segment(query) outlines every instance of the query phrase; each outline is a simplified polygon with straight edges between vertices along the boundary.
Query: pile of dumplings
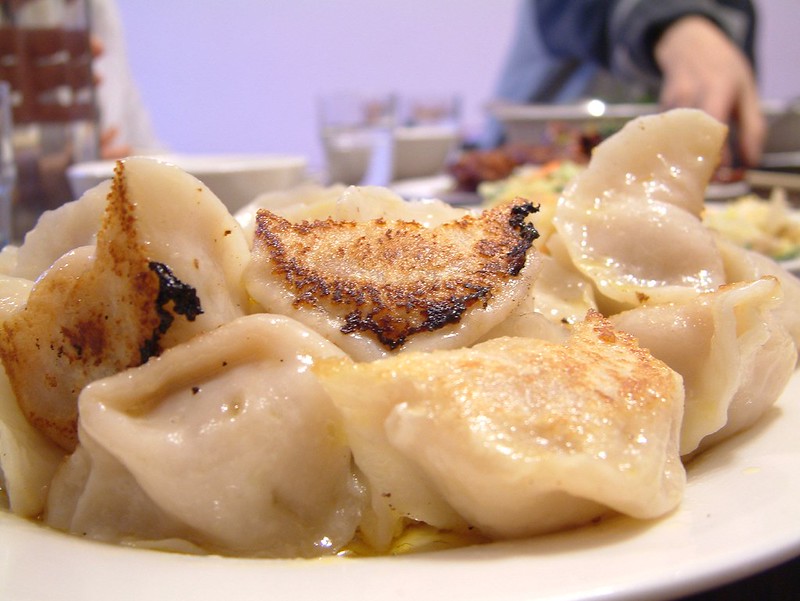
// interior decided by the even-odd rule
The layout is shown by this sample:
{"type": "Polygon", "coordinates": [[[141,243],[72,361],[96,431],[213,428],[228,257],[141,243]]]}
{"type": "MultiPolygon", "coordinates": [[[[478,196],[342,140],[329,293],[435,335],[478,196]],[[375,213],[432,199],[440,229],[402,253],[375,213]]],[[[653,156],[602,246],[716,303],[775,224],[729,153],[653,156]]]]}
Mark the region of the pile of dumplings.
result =
{"type": "Polygon", "coordinates": [[[772,260],[724,241],[703,225],[704,195],[727,135],[726,128],[700,111],[681,109],[637,119],[597,147],[587,168],[572,180],[554,204],[529,215],[534,197],[482,212],[429,199],[409,202],[382,188],[309,186],[261,196],[234,216],[205,185],[173,165],[138,156],[119,162],[114,179],[43,217],[21,245],[0,252],[0,359],[0,486],[10,511],[68,533],[114,543],[188,552],[267,558],[309,557],[360,552],[387,554],[409,528],[423,526],[466,542],[520,538],[579,526],[615,513],[645,520],[667,515],[680,505],[687,479],[685,465],[693,456],[755,423],[778,398],[795,371],[800,333],[800,283],[772,260]],[[394,310],[409,319],[414,309],[427,318],[388,346],[371,325],[352,328],[354,307],[376,305],[398,277],[410,285],[394,310]],[[438,301],[426,303],[416,288],[451,296],[446,319],[430,318],[438,301]],[[353,279],[333,292],[324,277],[308,275],[311,264],[353,279]],[[336,234],[341,252],[315,252],[314,237],[336,234]],[[362,254],[348,251],[371,236],[377,246],[362,254]],[[481,232],[502,229],[511,250],[481,232]],[[402,235],[417,241],[415,247],[392,246],[402,235]],[[341,310],[345,291],[354,304],[341,310]]]}

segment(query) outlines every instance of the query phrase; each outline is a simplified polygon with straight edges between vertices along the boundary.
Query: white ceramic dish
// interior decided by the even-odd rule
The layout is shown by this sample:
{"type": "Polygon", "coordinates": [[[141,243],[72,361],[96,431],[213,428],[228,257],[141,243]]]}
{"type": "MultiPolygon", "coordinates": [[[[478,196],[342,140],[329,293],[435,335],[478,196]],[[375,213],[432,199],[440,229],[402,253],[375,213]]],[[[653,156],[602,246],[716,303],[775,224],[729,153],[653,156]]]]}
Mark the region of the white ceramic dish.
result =
{"type": "Polygon", "coordinates": [[[480,196],[473,192],[454,191],[455,179],[446,173],[422,178],[413,178],[395,181],[390,184],[390,189],[407,200],[432,199],[438,199],[453,205],[466,206],[478,206],[481,202],[480,196]]]}
{"type": "Polygon", "coordinates": [[[562,143],[558,134],[553,131],[554,123],[560,133],[566,128],[575,132],[585,132],[595,129],[606,134],[618,130],[628,121],[637,117],[658,112],[659,108],[654,104],[613,104],[594,99],[583,102],[568,104],[495,104],[489,107],[490,112],[502,123],[509,143],[554,144],[562,143]]]}
{"type": "Polygon", "coordinates": [[[800,512],[797,508],[800,484],[800,375],[798,371],[777,404],[756,426],[699,457],[689,467],[689,482],[683,503],[674,514],[652,523],[617,517],[594,526],[536,539],[411,556],[362,559],[333,558],[318,560],[249,560],[186,556],[102,545],[54,532],[0,511],[0,599],[7,601],[160,601],[191,598],[196,601],[285,599],[300,600],[406,599],[423,600],[500,600],[635,599],[639,601],[672,598],[740,579],[800,554],[800,512]]]}
{"type": "MultiPolygon", "coordinates": [[[[175,164],[204,182],[226,205],[232,213],[251,201],[260,193],[286,189],[298,184],[306,178],[307,161],[304,157],[288,155],[160,155],[154,158],[175,164]]],[[[80,163],[68,167],[67,174],[73,194],[77,198],[84,192],[112,176],[116,161],[109,160],[80,163]]]]}
{"type": "MultiPolygon", "coordinates": [[[[655,103],[607,103],[597,99],[590,99],[585,101],[562,104],[522,104],[494,103],[488,107],[491,114],[503,124],[508,142],[560,144],[558,133],[567,129],[576,132],[599,132],[606,135],[621,128],[626,122],[634,118],[663,110],[655,103]],[[556,131],[552,128],[557,123],[556,131]]],[[[763,100],[761,109],[768,123],[765,146],[766,152],[765,158],[769,158],[774,153],[773,161],[780,161],[779,155],[789,153],[798,154],[798,132],[800,128],[800,112],[797,107],[780,100],[763,100]]]]}
{"type": "Polygon", "coordinates": [[[459,136],[455,126],[412,126],[395,128],[394,133],[393,177],[399,180],[413,178],[420,178],[434,176],[444,171],[447,161],[457,149],[459,136]]]}

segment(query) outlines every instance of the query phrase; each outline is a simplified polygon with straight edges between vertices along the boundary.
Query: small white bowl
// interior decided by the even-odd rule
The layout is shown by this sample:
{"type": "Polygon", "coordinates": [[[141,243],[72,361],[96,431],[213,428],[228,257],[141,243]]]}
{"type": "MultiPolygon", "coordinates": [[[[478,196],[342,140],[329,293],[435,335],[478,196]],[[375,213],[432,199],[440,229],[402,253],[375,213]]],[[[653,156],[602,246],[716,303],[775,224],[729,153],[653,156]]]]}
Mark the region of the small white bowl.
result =
{"type": "MultiPolygon", "coordinates": [[[[160,155],[153,158],[174,164],[202,181],[216,194],[232,213],[250,202],[261,193],[287,189],[299,184],[306,179],[307,161],[304,157],[288,155],[160,155]]],[[[73,195],[78,198],[87,190],[112,177],[116,161],[109,160],[78,163],[68,167],[67,174],[73,195]]]]}
{"type": "Polygon", "coordinates": [[[395,128],[394,136],[393,179],[398,180],[427,177],[443,173],[448,160],[457,149],[459,138],[457,129],[453,126],[421,125],[395,128]]]}

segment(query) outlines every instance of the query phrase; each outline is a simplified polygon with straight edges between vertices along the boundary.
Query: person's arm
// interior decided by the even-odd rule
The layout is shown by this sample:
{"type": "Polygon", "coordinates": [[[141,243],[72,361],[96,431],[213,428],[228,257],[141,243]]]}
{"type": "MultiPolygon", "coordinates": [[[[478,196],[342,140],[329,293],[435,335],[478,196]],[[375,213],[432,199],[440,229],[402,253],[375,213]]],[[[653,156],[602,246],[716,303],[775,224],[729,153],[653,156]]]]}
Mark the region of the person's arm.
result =
{"type": "Polygon", "coordinates": [[[717,26],[704,17],[691,15],[681,18],[664,31],[655,43],[653,55],[663,75],[663,82],[660,94],[660,103],[666,107],[695,106],[701,108],[717,119],[724,122],[735,120],[738,126],[739,151],[744,162],[750,165],[758,165],[766,132],[766,124],[760,106],[758,90],[752,67],[745,56],[717,26]]]}
{"type": "Polygon", "coordinates": [[[536,26],[540,34],[542,42],[549,52],[555,57],[578,59],[582,61],[597,63],[606,67],[610,67],[610,49],[609,42],[610,18],[614,11],[615,2],[607,0],[531,0],[535,5],[535,13],[536,26]]]}
{"type": "Polygon", "coordinates": [[[751,3],[746,0],[671,0],[665,3],[646,0],[537,0],[535,18],[545,46],[556,56],[594,62],[605,67],[624,79],[646,81],[660,86],[660,101],[664,107],[691,106],[703,109],[722,121],[738,123],[741,157],[752,165],[759,160],[765,129],[764,119],[759,107],[753,53],[756,17],[751,3]]]}

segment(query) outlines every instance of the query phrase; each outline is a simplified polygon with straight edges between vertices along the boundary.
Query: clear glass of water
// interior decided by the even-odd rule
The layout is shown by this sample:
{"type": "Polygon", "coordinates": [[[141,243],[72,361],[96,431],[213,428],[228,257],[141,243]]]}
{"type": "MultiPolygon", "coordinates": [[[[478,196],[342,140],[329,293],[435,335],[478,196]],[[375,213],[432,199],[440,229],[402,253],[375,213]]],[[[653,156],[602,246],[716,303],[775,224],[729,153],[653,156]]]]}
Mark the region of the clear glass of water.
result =
{"type": "Polygon", "coordinates": [[[351,92],[325,94],[318,98],[318,113],[320,132],[325,156],[328,182],[350,185],[386,185],[391,182],[393,141],[392,134],[396,120],[396,100],[393,94],[375,95],[351,92]]]}
{"type": "Polygon", "coordinates": [[[10,84],[5,81],[0,81],[0,248],[4,247],[11,239],[12,231],[12,207],[16,185],[17,174],[13,146],[12,98],[10,84]]]}

